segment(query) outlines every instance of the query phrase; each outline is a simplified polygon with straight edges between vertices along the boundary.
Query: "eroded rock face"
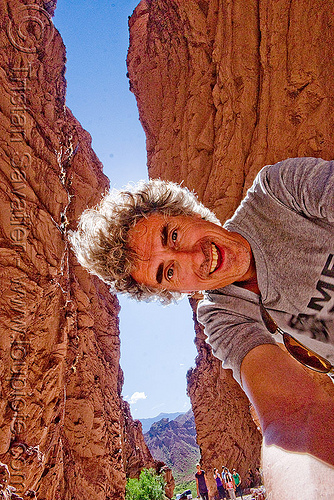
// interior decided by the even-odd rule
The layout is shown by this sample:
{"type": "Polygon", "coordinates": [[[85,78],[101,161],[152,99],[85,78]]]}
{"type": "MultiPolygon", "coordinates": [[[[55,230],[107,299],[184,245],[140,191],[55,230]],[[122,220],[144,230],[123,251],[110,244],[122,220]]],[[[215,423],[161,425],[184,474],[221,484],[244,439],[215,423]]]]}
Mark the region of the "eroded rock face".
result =
{"type": "Polygon", "coordinates": [[[194,475],[196,472],[196,466],[200,457],[199,449],[196,439],[196,429],[192,409],[172,420],[168,418],[164,418],[157,422],[153,423],[148,432],[144,434],[145,441],[155,458],[162,461],[172,468],[177,483],[194,480],[194,475]]]}
{"type": "Polygon", "coordinates": [[[157,463],[152,457],[151,453],[144,440],[144,437],[142,431],[142,423],[138,420],[133,421],[130,411],[130,408],[128,403],[124,401],[122,406],[125,432],[123,447],[123,452],[126,459],[126,476],[132,478],[139,478],[140,471],[143,467],[156,469],[157,463]]]}
{"type": "Polygon", "coordinates": [[[55,7],[56,1],[23,2],[18,0],[0,0],[1,43],[0,75],[1,153],[0,276],[0,374],[1,378],[0,425],[0,460],[8,464],[11,474],[11,482],[22,494],[28,489],[35,489],[40,500],[88,499],[123,499],[127,472],[134,475],[141,468],[154,462],[144,444],[140,426],[133,422],[121,397],[123,378],[119,363],[118,301],[100,280],[87,274],[77,263],[69,248],[67,231],[74,227],[82,209],[97,203],[108,184],[100,162],[91,148],[91,139],[65,105],[65,50],[60,36],[53,26],[50,17],[55,7]]]}
{"type": "MultiPolygon", "coordinates": [[[[250,0],[142,0],[130,20],[130,44],[128,63],[131,88],[137,99],[141,120],[147,136],[148,165],[150,177],[159,177],[180,182],[197,192],[200,198],[223,222],[232,214],[262,166],[293,156],[315,156],[330,159],[334,157],[333,132],[333,88],[334,60],[332,54],[334,35],[332,24],[334,5],[332,1],[250,0]]],[[[235,466],[243,476],[248,468],[259,464],[260,457],[260,436],[248,417],[248,402],[228,373],[222,371],[219,362],[213,359],[198,325],[196,324],[198,355],[195,370],[188,375],[188,388],[195,416],[199,444],[201,448],[204,468],[222,465],[235,466]]]]}

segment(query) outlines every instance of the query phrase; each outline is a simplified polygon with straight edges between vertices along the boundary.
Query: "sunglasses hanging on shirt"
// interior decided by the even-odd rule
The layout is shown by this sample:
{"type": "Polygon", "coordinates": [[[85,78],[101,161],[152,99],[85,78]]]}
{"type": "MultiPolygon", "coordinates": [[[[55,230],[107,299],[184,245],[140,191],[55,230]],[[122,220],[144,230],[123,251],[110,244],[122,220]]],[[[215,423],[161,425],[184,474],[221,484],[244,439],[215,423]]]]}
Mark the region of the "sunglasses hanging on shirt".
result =
{"type": "Polygon", "coordinates": [[[330,362],[330,361],[305,346],[291,335],[280,328],[265,308],[260,297],[259,301],[261,316],[264,323],[268,331],[273,334],[278,333],[282,335],[284,344],[288,352],[299,362],[310,369],[321,373],[328,374],[333,378],[334,371],[334,367],[330,362]]]}

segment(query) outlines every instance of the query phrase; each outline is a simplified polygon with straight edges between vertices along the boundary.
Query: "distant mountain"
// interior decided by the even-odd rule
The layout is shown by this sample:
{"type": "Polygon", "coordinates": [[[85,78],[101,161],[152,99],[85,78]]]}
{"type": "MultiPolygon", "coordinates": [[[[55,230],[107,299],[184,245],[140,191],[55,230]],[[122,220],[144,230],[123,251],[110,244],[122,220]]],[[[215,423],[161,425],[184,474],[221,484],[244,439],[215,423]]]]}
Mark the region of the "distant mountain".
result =
{"type": "Polygon", "coordinates": [[[150,418],[139,419],[142,424],[142,430],[144,435],[150,428],[152,424],[164,418],[166,418],[170,420],[174,420],[177,416],[184,415],[184,412],[178,412],[176,413],[160,413],[158,416],[150,418]]]}
{"type": "Polygon", "coordinates": [[[191,409],[188,412],[179,416],[173,420],[169,420],[169,418],[165,418],[153,423],[148,432],[144,434],[145,441],[153,456],[157,460],[162,461],[172,469],[176,484],[193,479],[196,471],[196,464],[200,458],[200,451],[196,441],[196,431],[194,417],[191,409]]]}

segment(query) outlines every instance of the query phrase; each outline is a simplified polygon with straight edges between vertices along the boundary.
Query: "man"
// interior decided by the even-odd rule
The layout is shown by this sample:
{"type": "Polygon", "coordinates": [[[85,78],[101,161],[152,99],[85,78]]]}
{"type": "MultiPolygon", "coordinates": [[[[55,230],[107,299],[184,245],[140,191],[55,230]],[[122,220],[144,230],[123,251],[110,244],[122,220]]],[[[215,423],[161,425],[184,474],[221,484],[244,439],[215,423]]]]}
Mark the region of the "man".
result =
{"type": "MultiPolygon", "coordinates": [[[[194,195],[174,184],[152,181],[132,190],[107,195],[98,208],[86,211],[82,216],[77,233],[72,235],[71,240],[79,260],[85,267],[111,285],[112,291],[127,293],[135,298],[148,300],[157,297],[166,302],[195,291],[207,291],[205,298],[198,306],[198,317],[204,326],[215,355],[223,361],[224,368],[231,368],[236,379],[242,386],[258,413],[266,445],[273,445],[283,450],[309,454],[334,466],[333,438],[334,434],[334,401],[302,365],[277,346],[262,316],[269,313],[282,326],[302,328],[304,318],[312,333],[321,332],[321,339],[333,343],[334,289],[334,163],[312,158],[298,158],[287,160],[261,170],[252,187],[232,218],[222,227],[214,215],[196,200],[194,195]]],[[[269,329],[275,324],[270,316],[269,329]]]]}
{"type": "Polygon", "coordinates": [[[209,500],[208,493],[208,489],[206,484],[205,475],[205,471],[201,469],[200,464],[196,464],[196,467],[197,471],[195,475],[196,481],[197,493],[197,497],[201,497],[204,500],[209,500]]]}

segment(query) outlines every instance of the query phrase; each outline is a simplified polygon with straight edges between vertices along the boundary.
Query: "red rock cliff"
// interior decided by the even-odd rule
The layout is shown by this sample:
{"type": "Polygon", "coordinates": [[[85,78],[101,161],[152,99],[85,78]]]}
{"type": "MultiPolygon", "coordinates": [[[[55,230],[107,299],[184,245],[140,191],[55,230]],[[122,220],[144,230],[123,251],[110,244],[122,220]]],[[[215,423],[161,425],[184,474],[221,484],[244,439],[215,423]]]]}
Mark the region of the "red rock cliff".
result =
{"type": "Polygon", "coordinates": [[[0,100],[1,207],[0,222],[0,305],[1,309],[0,338],[0,460],[8,464],[11,474],[11,483],[23,494],[28,488],[36,490],[40,500],[89,499],[123,499],[127,475],[136,476],[142,467],[156,465],[144,443],[139,423],[133,422],[126,404],[121,398],[123,376],[119,364],[118,301],[101,281],[88,275],[77,263],[70,251],[66,235],[69,228],[74,228],[79,215],[86,206],[95,204],[108,184],[100,162],[91,148],[91,139],[65,105],[65,47],[50,20],[56,1],[38,1],[0,0],[1,93],[0,100]]]}
{"type": "MultiPolygon", "coordinates": [[[[131,88],[136,97],[147,140],[149,175],[181,182],[198,193],[199,197],[223,222],[232,214],[261,167],[291,156],[320,156],[326,159],[333,158],[334,61],[333,57],[334,35],[333,25],[334,5],[330,0],[302,0],[298,2],[287,0],[142,0],[130,20],[130,44],[128,63],[131,88]]],[[[247,401],[228,373],[223,371],[206,346],[201,328],[196,324],[198,356],[195,369],[188,376],[188,386],[196,421],[198,441],[201,448],[204,466],[208,468],[224,464],[238,467],[242,476],[248,467],[259,465],[260,436],[248,416],[247,401]]]]}

